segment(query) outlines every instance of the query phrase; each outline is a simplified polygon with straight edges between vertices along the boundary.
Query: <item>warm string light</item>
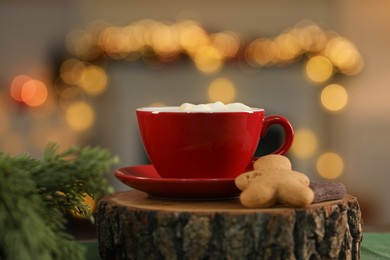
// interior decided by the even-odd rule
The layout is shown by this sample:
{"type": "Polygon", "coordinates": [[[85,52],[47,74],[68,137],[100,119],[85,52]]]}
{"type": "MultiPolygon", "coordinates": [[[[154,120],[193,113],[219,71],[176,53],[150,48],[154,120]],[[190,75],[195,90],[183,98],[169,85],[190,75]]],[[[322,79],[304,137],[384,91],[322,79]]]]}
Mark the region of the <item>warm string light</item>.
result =
{"type": "Polygon", "coordinates": [[[67,50],[81,60],[92,61],[101,55],[113,59],[133,60],[142,57],[146,59],[157,59],[163,62],[172,62],[185,55],[193,61],[199,71],[209,74],[218,72],[228,60],[237,60],[244,61],[251,66],[257,67],[288,64],[302,58],[312,60],[307,66],[309,78],[314,75],[313,82],[322,82],[329,78],[335,73],[342,73],[348,75],[354,75],[362,69],[363,63],[360,53],[350,41],[338,35],[334,32],[324,30],[314,23],[309,21],[304,21],[274,37],[270,38],[260,37],[243,46],[242,38],[236,33],[229,31],[214,33],[209,33],[196,22],[191,20],[181,20],[174,23],[165,23],[158,21],[146,19],[135,22],[125,26],[117,26],[106,24],[102,22],[94,22],[84,30],[76,29],[70,32],[67,37],[67,50]]]}

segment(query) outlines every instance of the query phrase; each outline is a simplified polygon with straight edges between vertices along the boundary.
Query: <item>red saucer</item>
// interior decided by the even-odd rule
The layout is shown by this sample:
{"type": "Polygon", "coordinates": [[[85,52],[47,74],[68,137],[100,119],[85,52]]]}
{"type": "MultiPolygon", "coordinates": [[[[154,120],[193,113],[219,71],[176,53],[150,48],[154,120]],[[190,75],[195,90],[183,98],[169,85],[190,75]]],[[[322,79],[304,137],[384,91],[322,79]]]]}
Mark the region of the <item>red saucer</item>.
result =
{"type": "Polygon", "coordinates": [[[240,191],[236,186],[234,182],[234,178],[222,179],[183,179],[161,178],[155,169],[152,165],[140,165],[136,166],[126,167],[115,170],[114,174],[121,182],[130,187],[147,193],[152,196],[165,197],[163,198],[186,199],[215,199],[230,198],[239,196],[240,191]]]}

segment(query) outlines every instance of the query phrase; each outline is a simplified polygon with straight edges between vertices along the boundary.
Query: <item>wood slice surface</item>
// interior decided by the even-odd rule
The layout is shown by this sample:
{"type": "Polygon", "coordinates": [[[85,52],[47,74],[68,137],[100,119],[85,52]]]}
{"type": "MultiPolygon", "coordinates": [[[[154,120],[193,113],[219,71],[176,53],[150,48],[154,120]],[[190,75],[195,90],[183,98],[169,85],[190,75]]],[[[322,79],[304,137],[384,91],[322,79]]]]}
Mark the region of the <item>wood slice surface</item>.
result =
{"type": "Polygon", "coordinates": [[[238,199],[200,201],[172,200],[150,197],[145,193],[134,190],[118,193],[103,198],[99,202],[95,213],[100,255],[104,259],[289,259],[360,259],[360,244],[362,239],[361,214],[357,199],[349,195],[340,200],[317,203],[305,208],[292,208],[280,205],[276,207],[265,209],[248,209],[243,207],[238,199]]]}

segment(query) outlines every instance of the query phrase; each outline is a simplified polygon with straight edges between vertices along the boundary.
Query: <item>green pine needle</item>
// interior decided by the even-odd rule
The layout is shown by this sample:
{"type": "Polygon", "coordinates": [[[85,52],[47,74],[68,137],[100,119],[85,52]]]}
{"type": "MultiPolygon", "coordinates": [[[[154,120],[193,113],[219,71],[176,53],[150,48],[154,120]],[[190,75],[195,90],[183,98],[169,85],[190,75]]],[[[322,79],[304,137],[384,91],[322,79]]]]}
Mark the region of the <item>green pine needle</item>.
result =
{"type": "Polygon", "coordinates": [[[73,238],[65,232],[66,220],[64,216],[66,212],[73,211],[93,219],[88,207],[82,203],[85,195],[89,195],[96,199],[113,191],[104,175],[109,172],[112,165],[118,163],[118,158],[112,156],[107,150],[96,147],[86,147],[82,148],[72,147],[63,152],[59,152],[59,145],[52,143],[47,146],[42,160],[36,160],[27,155],[13,157],[0,152],[0,259],[22,260],[37,259],[85,259],[85,249],[73,242],[73,238]]]}

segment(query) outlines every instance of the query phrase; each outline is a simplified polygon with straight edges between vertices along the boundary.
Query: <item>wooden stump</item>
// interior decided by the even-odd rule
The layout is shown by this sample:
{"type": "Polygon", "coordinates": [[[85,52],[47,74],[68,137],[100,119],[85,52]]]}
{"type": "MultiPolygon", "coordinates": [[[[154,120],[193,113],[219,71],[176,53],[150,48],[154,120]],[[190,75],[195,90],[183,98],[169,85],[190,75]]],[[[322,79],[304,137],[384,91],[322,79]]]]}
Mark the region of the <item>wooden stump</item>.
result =
{"type": "Polygon", "coordinates": [[[100,255],[104,259],[259,259],[360,259],[360,243],[362,239],[361,214],[358,202],[354,197],[347,195],[341,200],[313,204],[309,207],[299,209],[280,206],[268,209],[249,209],[243,208],[238,199],[214,201],[191,201],[167,200],[149,197],[146,193],[133,190],[108,196],[99,201],[96,213],[96,220],[100,255]]]}

